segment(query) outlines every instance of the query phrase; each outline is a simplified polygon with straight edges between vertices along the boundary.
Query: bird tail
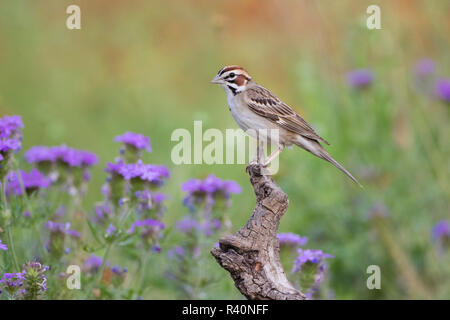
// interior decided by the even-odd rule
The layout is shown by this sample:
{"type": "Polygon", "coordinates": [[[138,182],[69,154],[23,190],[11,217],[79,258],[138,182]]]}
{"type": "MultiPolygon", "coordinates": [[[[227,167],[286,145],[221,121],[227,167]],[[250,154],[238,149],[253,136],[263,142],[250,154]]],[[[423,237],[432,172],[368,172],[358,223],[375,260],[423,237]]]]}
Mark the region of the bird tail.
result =
{"type": "Polygon", "coordinates": [[[311,139],[305,140],[307,139],[299,139],[296,144],[301,147],[315,155],[331,163],[332,164],[344,173],[353,181],[359,186],[363,189],[363,187],[355,177],[340,164],[333,158],[329,155],[325,149],[321,146],[319,142],[311,139]]]}
{"type": "Polygon", "coordinates": [[[332,164],[344,173],[353,181],[360,187],[363,188],[363,187],[355,177],[347,170],[333,158],[321,147],[319,150],[319,157],[331,163],[332,164]]]}

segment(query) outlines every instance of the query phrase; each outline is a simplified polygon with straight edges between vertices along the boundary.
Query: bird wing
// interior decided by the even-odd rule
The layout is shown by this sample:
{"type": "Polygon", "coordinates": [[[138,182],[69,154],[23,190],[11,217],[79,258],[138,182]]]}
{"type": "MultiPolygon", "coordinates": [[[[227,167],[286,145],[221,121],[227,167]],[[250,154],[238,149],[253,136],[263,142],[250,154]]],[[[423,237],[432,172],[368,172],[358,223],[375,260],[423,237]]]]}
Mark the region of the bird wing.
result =
{"type": "Polygon", "coordinates": [[[250,109],[257,114],[277,124],[281,127],[287,130],[308,138],[316,140],[320,140],[329,145],[327,141],[318,135],[312,127],[299,115],[295,111],[264,87],[257,85],[259,86],[251,87],[244,91],[245,93],[244,99],[250,109]]]}

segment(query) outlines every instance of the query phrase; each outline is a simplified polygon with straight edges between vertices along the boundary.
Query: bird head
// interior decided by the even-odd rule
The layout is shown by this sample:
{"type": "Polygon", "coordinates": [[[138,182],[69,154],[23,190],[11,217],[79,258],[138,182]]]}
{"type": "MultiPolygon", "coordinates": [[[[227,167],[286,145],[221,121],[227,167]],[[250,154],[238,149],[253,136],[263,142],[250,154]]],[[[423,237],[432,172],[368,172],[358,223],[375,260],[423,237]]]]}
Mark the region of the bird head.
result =
{"type": "Polygon", "coordinates": [[[218,84],[224,88],[227,92],[231,92],[234,96],[235,95],[241,92],[245,89],[247,85],[252,79],[250,75],[248,74],[246,70],[238,66],[234,65],[232,66],[227,66],[221,69],[213,80],[211,80],[211,83],[218,84]]]}

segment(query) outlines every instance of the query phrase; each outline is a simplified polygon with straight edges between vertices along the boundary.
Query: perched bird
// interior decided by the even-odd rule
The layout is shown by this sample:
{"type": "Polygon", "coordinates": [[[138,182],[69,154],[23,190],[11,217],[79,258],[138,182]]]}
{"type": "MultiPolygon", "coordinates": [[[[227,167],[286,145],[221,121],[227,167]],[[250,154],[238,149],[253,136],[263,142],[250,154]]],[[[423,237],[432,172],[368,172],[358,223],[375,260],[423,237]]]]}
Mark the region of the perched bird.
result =
{"type": "Polygon", "coordinates": [[[241,129],[247,132],[266,132],[269,130],[278,129],[279,135],[277,143],[278,147],[276,151],[271,154],[263,165],[268,166],[273,159],[287,146],[296,145],[302,148],[316,156],[329,162],[335,166],[343,172],[356,183],[361,186],[355,177],[328,154],[321,144],[322,143],[329,144],[326,140],[319,136],[311,126],[299,115],[290,107],[282,101],[267,89],[259,85],[253,81],[251,76],[241,67],[233,65],[234,66],[227,66],[221,69],[211,83],[218,84],[225,89],[228,105],[233,117],[241,129]]]}

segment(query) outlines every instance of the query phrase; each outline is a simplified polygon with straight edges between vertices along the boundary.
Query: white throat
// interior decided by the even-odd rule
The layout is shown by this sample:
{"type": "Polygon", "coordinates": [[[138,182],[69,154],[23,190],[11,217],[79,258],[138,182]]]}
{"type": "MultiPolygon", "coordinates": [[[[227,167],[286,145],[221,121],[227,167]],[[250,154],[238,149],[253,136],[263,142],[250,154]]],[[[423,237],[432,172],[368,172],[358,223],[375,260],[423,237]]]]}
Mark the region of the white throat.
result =
{"type": "Polygon", "coordinates": [[[235,96],[235,95],[240,93],[245,90],[245,86],[241,86],[239,87],[234,85],[224,84],[219,85],[225,90],[227,98],[228,99],[235,96]]]}

